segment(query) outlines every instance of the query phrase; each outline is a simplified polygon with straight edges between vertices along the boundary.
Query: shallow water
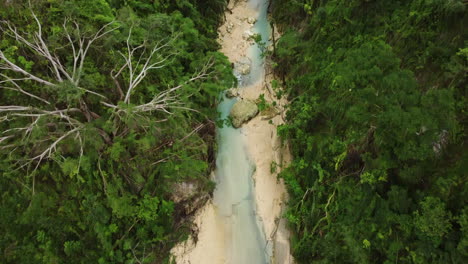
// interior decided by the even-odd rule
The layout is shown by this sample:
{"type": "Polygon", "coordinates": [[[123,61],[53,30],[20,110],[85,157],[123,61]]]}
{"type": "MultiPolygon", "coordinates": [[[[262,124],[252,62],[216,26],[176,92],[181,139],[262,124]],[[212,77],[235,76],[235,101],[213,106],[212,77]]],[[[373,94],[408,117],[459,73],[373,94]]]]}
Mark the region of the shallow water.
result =
{"type": "MultiPolygon", "coordinates": [[[[217,214],[223,221],[225,227],[228,264],[256,264],[269,263],[271,251],[267,246],[262,224],[255,213],[256,208],[252,175],[254,171],[254,166],[249,159],[243,138],[242,129],[235,129],[231,127],[224,127],[218,130],[218,145],[216,179],[217,186],[214,192],[213,202],[217,210],[217,214]]],[[[249,48],[248,56],[252,62],[250,75],[239,76],[240,89],[250,89],[249,85],[263,80],[264,74],[264,65],[260,49],[256,44],[249,48]]],[[[249,0],[249,6],[259,11],[259,16],[255,25],[253,31],[262,35],[262,39],[268,40],[269,29],[267,19],[267,0],[249,0]]],[[[230,110],[237,99],[228,99],[222,94],[223,99],[217,108],[224,120],[229,114],[230,110]]]]}

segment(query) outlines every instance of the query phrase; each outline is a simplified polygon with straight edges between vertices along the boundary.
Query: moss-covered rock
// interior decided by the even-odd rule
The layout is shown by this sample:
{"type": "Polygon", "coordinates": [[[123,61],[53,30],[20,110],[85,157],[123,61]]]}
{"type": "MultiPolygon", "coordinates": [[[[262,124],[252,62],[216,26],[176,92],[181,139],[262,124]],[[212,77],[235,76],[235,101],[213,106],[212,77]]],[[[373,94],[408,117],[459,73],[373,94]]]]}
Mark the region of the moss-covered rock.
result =
{"type": "Polygon", "coordinates": [[[230,115],[232,119],[232,123],[235,128],[239,128],[242,124],[248,121],[254,117],[258,114],[259,110],[257,106],[254,101],[248,100],[241,100],[237,102],[236,102],[232,108],[230,112],[230,115]]]}

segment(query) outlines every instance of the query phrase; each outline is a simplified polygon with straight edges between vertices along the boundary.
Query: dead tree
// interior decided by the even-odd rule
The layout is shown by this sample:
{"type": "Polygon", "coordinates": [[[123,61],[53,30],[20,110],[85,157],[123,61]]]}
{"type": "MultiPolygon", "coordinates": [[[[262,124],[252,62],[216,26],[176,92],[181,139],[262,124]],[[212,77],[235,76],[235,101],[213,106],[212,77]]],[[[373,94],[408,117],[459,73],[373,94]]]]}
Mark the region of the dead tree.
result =
{"type": "MultiPolygon", "coordinates": [[[[36,106],[7,104],[9,102],[0,102],[0,123],[7,123],[8,129],[0,132],[0,151],[18,151],[17,143],[32,144],[27,140],[38,126],[48,126],[60,128],[38,140],[35,151],[29,152],[19,166],[31,168],[31,174],[38,168],[42,161],[49,159],[56,153],[59,145],[65,140],[72,140],[78,145],[80,162],[84,152],[84,144],[83,132],[86,127],[85,123],[90,122],[95,114],[88,109],[83,98],[79,99],[79,108],[69,107],[61,109],[55,102],[51,102],[47,96],[36,94],[26,82],[56,89],[60,89],[65,81],[75,89],[89,96],[98,97],[103,108],[110,108],[117,114],[144,113],[158,111],[171,115],[171,109],[182,109],[195,111],[184,106],[178,92],[188,83],[204,79],[210,75],[210,71],[213,61],[209,61],[202,69],[185,82],[173,87],[167,88],[155,96],[148,102],[130,107],[121,107],[122,103],[128,106],[131,102],[132,95],[150,72],[166,66],[177,53],[172,51],[172,45],[177,36],[173,36],[152,44],[144,43],[136,47],[131,46],[132,31],[130,30],[126,43],[126,52],[119,52],[124,60],[123,66],[116,66],[115,70],[111,72],[111,77],[121,94],[120,102],[113,102],[108,95],[100,93],[88,87],[83,87],[80,82],[83,72],[83,68],[88,54],[94,43],[108,35],[119,28],[115,21],[105,24],[92,35],[83,34],[77,22],[67,19],[63,23],[64,32],[72,58],[71,67],[67,67],[64,59],[55,54],[49,46],[40,21],[30,6],[30,10],[36,24],[37,30],[31,34],[22,32],[8,21],[0,21],[0,31],[14,39],[18,44],[26,47],[46,62],[49,67],[49,78],[45,78],[26,69],[7,57],[4,51],[0,50],[0,89],[16,91],[19,95],[31,98],[37,102],[36,106]],[[128,83],[122,86],[118,79],[123,74],[127,75],[128,83]],[[77,114],[83,114],[87,121],[81,121],[77,114]],[[20,118],[24,126],[11,125],[16,123],[20,118]]],[[[108,136],[98,131],[108,142],[108,136]]],[[[34,178],[32,190],[34,194],[34,178]]]]}

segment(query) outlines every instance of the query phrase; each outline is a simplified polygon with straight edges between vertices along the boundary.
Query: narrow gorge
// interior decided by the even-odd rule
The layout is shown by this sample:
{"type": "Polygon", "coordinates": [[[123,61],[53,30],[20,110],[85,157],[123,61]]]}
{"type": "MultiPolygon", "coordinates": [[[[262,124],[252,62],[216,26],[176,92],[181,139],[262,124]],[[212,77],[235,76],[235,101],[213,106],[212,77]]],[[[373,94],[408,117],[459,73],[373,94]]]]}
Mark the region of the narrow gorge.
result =
{"type": "Polygon", "coordinates": [[[288,162],[289,156],[287,148],[282,145],[275,128],[284,121],[279,114],[283,102],[278,101],[269,111],[258,111],[255,104],[262,97],[265,103],[271,104],[274,98],[271,92],[271,75],[266,74],[266,63],[263,55],[264,49],[268,47],[271,31],[267,17],[268,0],[249,0],[231,3],[226,14],[226,21],[219,31],[222,51],[234,65],[234,73],[238,80],[238,87],[221,94],[221,102],[218,107],[222,119],[226,120],[232,115],[233,126],[225,126],[217,130],[218,152],[213,180],[217,182],[212,201],[199,211],[195,221],[199,231],[196,242],[192,239],[172,250],[179,264],[198,263],[239,263],[253,264],[268,263],[293,263],[289,250],[289,234],[286,229],[285,222],[281,218],[286,197],[286,190],[282,181],[277,178],[278,171],[274,171],[271,167],[288,162]],[[241,111],[254,113],[236,123],[236,108],[241,111]],[[254,110],[244,110],[249,105],[253,105],[254,110]],[[261,113],[248,122],[257,112],[261,113]]]}
{"type": "Polygon", "coordinates": [[[75,264],[91,263],[160,264],[284,264],[337,263],[468,264],[468,30],[468,0],[422,0],[400,1],[370,0],[95,0],[0,0],[0,213],[0,263],[75,264]]]}

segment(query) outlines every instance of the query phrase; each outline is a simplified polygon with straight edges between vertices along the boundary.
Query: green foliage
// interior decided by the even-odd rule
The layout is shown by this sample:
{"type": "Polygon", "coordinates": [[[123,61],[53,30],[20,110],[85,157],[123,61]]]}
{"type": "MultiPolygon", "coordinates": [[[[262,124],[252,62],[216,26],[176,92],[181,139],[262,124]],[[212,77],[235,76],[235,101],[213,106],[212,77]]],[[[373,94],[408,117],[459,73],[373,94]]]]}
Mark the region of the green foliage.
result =
{"type": "Polygon", "coordinates": [[[270,173],[273,174],[277,172],[278,164],[277,165],[276,161],[272,161],[270,165],[270,173]]]}
{"type": "Polygon", "coordinates": [[[425,0],[407,1],[348,1],[340,0],[320,1],[302,0],[298,1],[278,0],[272,3],[273,18],[282,33],[273,56],[275,67],[291,103],[287,115],[287,124],[278,128],[278,134],[291,142],[294,159],[291,165],[281,173],[291,194],[290,206],[286,216],[294,232],[291,248],[298,263],[464,263],[468,261],[465,226],[467,195],[466,111],[467,63],[466,55],[467,23],[466,3],[462,1],[425,0]]]}
{"type": "MultiPolygon", "coordinates": [[[[42,25],[42,33],[49,47],[68,71],[74,67],[71,48],[65,34],[65,27],[74,38],[80,34],[90,37],[104,24],[114,20],[118,29],[98,40],[88,51],[79,85],[66,80],[55,86],[45,86],[29,80],[18,82],[25,90],[45,99],[49,104],[24,95],[19,91],[0,89],[1,106],[19,105],[51,111],[64,108],[73,122],[59,116],[30,116],[14,119],[2,112],[0,119],[0,131],[5,132],[12,128],[21,127],[36,121],[29,131],[13,131],[20,137],[2,142],[4,133],[0,137],[0,263],[166,263],[172,246],[186,237],[191,228],[183,205],[174,202],[173,185],[188,180],[196,182],[200,187],[198,195],[203,198],[213,187],[208,175],[213,162],[214,132],[213,120],[218,118],[214,110],[219,93],[234,82],[230,65],[225,56],[217,51],[217,28],[221,22],[226,1],[168,0],[146,1],[99,0],[95,1],[74,0],[70,1],[53,0],[49,1],[31,1],[33,9],[42,25]],[[170,49],[161,50],[161,56],[171,55],[163,68],[151,71],[133,92],[131,105],[124,103],[118,87],[123,87],[130,79],[126,72],[114,80],[110,76],[125,63],[119,53],[125,53],[130,28],[132,32],[130,43],[136,46],[144,43],[146,49],[173,36],[170,49]],[[169,109],[170,115],[161,111],[142,113],[132,112],[136,105],[150,102],[154,96],[167,89],[184,83],[210,61],[212,73],[201,81],[187,83],[177,94],[182,106],[195,111],[174,107],[169,109]],[[78,133],[64,137],[53,150],[53,155],[28,163],[29,158],[39,155],[49,143],[74,128],[69,124],[80,124],[78,133]],[[120,111],[105,107],[100,97],[85,91],[85,89],[104,95],[119,107],[120,111]],[[70,22],[63,28],[64,17],[80,25],[80,31],[70,22]]],[[[46,80],[52,80],[50,64],[27,47],[21,44],[3,30],[3,23],[0,32],[0,50],[14,63],[46,80]]],[[[0,6],[0,17],[14,24],[20,32],[32,33],[37,29],[26,1],[1,1],[0,6]]],[[[0,73],[20,79],[22,74],[2,69],[0,73]]],[[[142,55],[143,48],[135,53],[135,59],[142,55]]]]}
{"type": "Polygon", "coordinates": [[[261,112],[269,108],[270,106],[266,101],[264,97],[264,94],[261,94],[256,101],[257,103],[258,108],[260,112],[261,112]]]}
{"type": "Polygon", "coordinates": [[[440,201],[439,199],[431,197],[426,197],[421,203],[421,213],[418,209],[414,214],[415,220],[415,226],[422,234],[430,239],[435,242],[439,242],[439,241],[451,228],[451,220],[450,214],[445,211],[445,204],[440,201]]]}

